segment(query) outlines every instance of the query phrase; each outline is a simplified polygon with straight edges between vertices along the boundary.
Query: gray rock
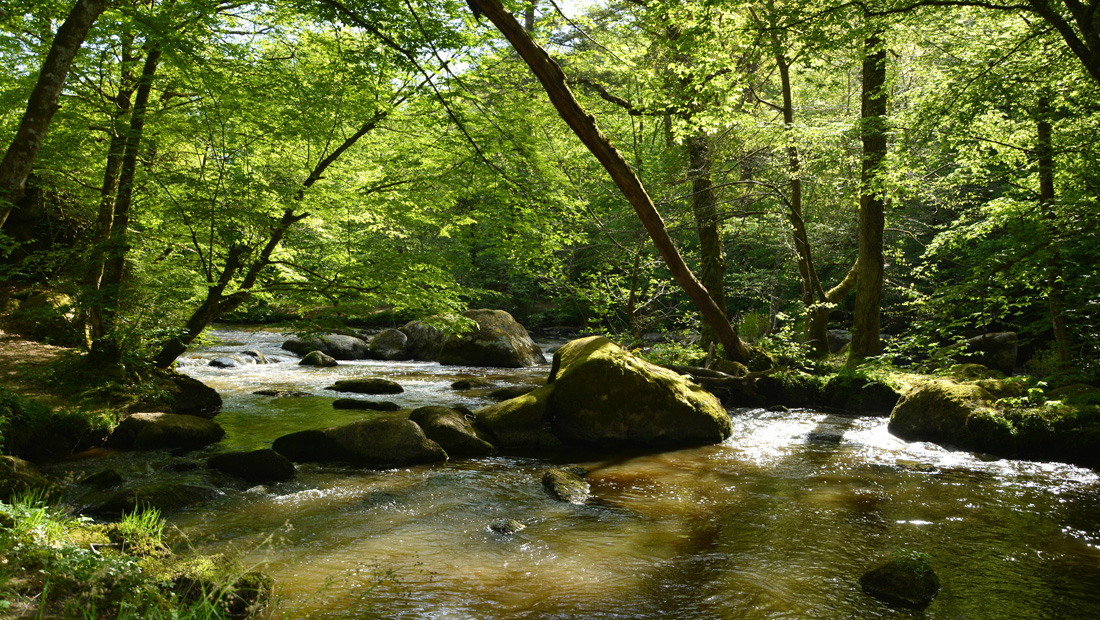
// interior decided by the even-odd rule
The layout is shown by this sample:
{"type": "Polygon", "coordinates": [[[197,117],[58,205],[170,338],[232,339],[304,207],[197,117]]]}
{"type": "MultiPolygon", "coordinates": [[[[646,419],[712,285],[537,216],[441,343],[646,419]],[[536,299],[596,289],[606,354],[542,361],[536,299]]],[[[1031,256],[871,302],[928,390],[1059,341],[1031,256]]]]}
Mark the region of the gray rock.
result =
{"type": "Polygon", "coordinates": [[[336,359],[320,351],[312,351],[307,353],[299,363],[300,366],[333,367],[339,365],[336,359]]]}
{"type": "Polygon", "coordinates": [[[983,365],[1008,375],[1012,374],[1016,364],[1017,354],[1017,336],[1015,332],[1002,332],[983,335],[968,339],[963,343],[950,348],[958,350],[953,356],[955,360],[961,363],[974,363],[983,365]]]}
{"type": "Polygon", "coordinates": [[[370,358],[370,348],[367,342],[359,338],[338,334],[329,334],[305,339],[293,338],[283,343],[282,348],[300,355],[305,355],[312,351],[320,351],[338,360],[345,361],[370,358]]]}
{"type": "Polygon", "coordinates": [[[495,454],[496,450],[486,435],[479,431],[464,414],[451,408],[436,406],[420,407],[412,412],[409,419],[419,425],[430,439],[440,444],[450,457],[474,457],[495,454]]]}
{"type": "Polygon", "coordinates": [[[159,383],[160,387],[170,394],[172,405],[172,414],[199,416],[209,418],[213,418],[222,407],[222,399],[216,390],[189,376],[172,372],[167,372],[159,383]]]}
{"type": "Polygon", "coordinates": [[[122,450],[153,450],[157,449],[180,450],[193,450],[219,441],[225,434],[224,430],[214,422],[200,417],[165,413],[136,413],[123,420],[112,432],[107,443],[110,447],[122,450]]]}
{"type": "Polygon", "coordinates": [[[240,362],[232,358],[226,357],[219,357],[210,361],[208,365],[217,368],[232,368],[240,366],[240,362]]]}
{"type": "Polygon", "coordinates": [[[256,395],[275,397],[300,397],[309,396],[313,395],[308,392],[292,390],[266,389],[261,389],[252,393],[256,395]]]}
{"type": "Polygon", "coordinates": [[[294,477],[296,471],[292,462],[284,456],[271,449],[262,449],[257,451],[224,453],[213,456],[206,462],[209,467],[243,479],[251,483],[274,482],[285,481],[294,477]]]}
{"type": "Polygon", "coordinates": [[[346,392],[376,395],[381,394],[396,394],[401,393],[405,390],[396,382],[379,378],[363,378],[359,379],[338,380],[334,385],[326,387],[325,389],[341,392],[346,392]]]}
{"type": "Polygon", "coordinates": [[[838,353],[852,341],[852,335],[848,330],[835,329],[831,329],[827,331],[829,348],[831,353],[838,353]]]}
{"type": "Polygon", "coordinates": [[[502,535],[509,536],[526,529],[525,525],[517,520],[513,519],[499,519],[490,523],[488,527],[492,531],[502,535]]]}
{"type": "Polygon", "coordinates": [[[261,364],[265,364],[269,363],[269,362],[265,355],[258,351],[259,350],[248,350],[242,351],[242,355],[246,356],[254,361],[252,363],[261,364]]]}
{"type": "Polygon", "coordinates": [[[472,377],[474,378],[466,378],[457,380],[452,383],[450,387],[455,390],[459,390],[461,391],[479,388],[489,387],[491,382],[482,378],[472,377]]]}
{"type": "Polygon", "coordinates": [[[409,338],[406,347],[412,359],[436,360],[445,365],[460,365],[498,367],[522,367],[545,363],[541,350],[530,337],[526,330],[507,312],[500,310],[479,309],[464,311],[462,315],[476,322],[478,326],[471,331],[457,336],[447,336],[443,332],[420,321],[414,321],[400,328],[409,338]]]}
{"type": "Polygon", "coordinates": [[[590,495],[590,486],[574,468],[555,468],[544,472],[542,478],[542,484],[552,496],[561,501],[574,504],[584,504],[590,495]]]}
{"type": "Polygon", "coordinates": [[[406,348],[408,340],[408,336],[399,330],[395,329],[387,329],[376,335],[370,342],[370,350],[372,355],[377,359],[393,361],[397,361],[409,359],[409,354],[406,348]]]}
{"type": "Polygon", "coordinates": [[[389,418],[363,421],[329,429],[301,431],[280,437],[273,444],[273,449],[295,462],[340,462],[377,467],[398,466],[446,461],[447,454],[439,444],[429,439],[418,425],[410,420],[389,418]]]}

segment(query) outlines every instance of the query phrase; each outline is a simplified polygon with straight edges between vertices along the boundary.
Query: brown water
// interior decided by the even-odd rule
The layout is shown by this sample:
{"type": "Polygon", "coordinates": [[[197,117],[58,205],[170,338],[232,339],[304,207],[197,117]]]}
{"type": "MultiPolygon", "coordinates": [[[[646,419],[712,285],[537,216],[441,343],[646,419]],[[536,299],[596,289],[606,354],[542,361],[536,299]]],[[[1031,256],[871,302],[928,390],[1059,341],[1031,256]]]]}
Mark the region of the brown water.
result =
{"type": "MultiPolygon", "coordinates": [[[[557,463],[528,458],[498,457],[382,471],[303,465],[293,482],[248,489],[225,481],[225,496],[213,503],[170,517],[200,551],[236,550],[277,580],[279,599],[274,618],[524,619],[579,618],[773,619],[780,618],[1082,619],[1100,617],[1100,479],[1093,471],[1062,464],[996,460],[898,439],[888,434],[885,420],[800,411],[731,410],[734,436],[721,445],[656,454],[615,455],[576,463],[587,467],[594,497],[581,507],[553,501],[540,485],[540,471],[557,463]],[[857,582],[862,572],[902,548],[928,552],[944,588],[925,611],[895,610],[862,593],[857,582]],[[527,528],[509,537],[488,528],[497,519],[517,519],[527,528]]],[[[276,354],[280,335],[222,332],[231,343],[199,353],[184,370],[219,389],[227,402],[217,420],[229,434],[213,451],[259,448],[286,432],[348,422],[371,414],[330,409],[335,394],[322,389],[338,375],[386,375],[410,390],[392,399],[404,406],[457,403],[473,407],[487,403],[483,395],[457,394],[447,387],[455,378],[485,371],[421,363],[350,363],[331,370],[307,369],[288,363],[215,370],[199,361],[250,347],[276,354]],[[262,387],[304,390],[312,396],[279,399],[250,394],[262,387]]],[[[548,369],[490,372],[497,384],[541,382],[548,369]]],[[[156,478],[161,463],[145,459],[130,469],[156,478]]],[[[204,480],[209,474],[201,470],[187,475],[204,480]]]]}

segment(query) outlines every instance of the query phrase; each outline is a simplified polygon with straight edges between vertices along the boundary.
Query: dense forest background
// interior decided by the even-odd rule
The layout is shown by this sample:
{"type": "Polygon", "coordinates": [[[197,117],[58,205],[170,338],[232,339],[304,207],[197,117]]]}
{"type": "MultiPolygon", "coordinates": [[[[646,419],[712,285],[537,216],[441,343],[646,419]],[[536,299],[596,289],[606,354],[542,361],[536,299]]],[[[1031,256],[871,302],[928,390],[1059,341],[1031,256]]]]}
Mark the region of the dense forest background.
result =
{"type": "MultiPolygon", "coordinates": [[[[704,350],[715,338],[639,213],[547,97],[545,88],[501,33],[497,0],[478,0],[486,17],[455,0],[297,0],[283,3],[218,0],[8,0],[0,5],[0,62],[8,69],[0,100],[4,219],[0,233],[5,309],[23,329],[111,360],[145,359],[167,366],[214,320],[300,320],[318,328],[388,325],[477,306],[507,309],[532,330],[600,330],[637,343],[653,332],[701,333],[704,350]],[[76,54],[63,72],[50,64],[66,45],[76,54]],[[60,79],[54,100],[42,99],[43,83],[60,79]],[[74,18],[82,15],[88,31],[72,43],[74,18]]],[[[1096,277],[1100,130],[1100,23],[1094,2],[1034,0],[1023,2],[790,2],[615,0],[578,7],[569,19],[549,0],[505,3],[528,35],[560,65],[573,95],[643,185],[678,251],[742,338],[803,357],[821,353],[824,328],[855,329],[854,358],[880,356],[899,365],[925,360],[938,348],[984,332],[1015,331],[1032,372],[1097,375],[1100,287],[1096,277]]]]}

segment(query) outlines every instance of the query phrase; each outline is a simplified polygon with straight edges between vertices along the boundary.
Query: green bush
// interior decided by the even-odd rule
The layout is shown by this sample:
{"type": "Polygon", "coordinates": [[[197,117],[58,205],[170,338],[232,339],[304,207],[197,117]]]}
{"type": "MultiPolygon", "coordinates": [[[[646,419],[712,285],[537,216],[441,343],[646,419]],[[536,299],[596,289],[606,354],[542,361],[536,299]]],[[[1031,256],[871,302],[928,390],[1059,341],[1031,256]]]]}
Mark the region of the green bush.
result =
{"type": "Polygon", "coordinates": [[[42,458],[62,456],[76,449],[90,446],[103,439],[117,423],[117,416],[112,412],[105,410],[87,410],[76,408],[65,408],[54,410],[34,399],[23,396],[6,389],[0,388],[0,452],[34,460],[42,458]]]}

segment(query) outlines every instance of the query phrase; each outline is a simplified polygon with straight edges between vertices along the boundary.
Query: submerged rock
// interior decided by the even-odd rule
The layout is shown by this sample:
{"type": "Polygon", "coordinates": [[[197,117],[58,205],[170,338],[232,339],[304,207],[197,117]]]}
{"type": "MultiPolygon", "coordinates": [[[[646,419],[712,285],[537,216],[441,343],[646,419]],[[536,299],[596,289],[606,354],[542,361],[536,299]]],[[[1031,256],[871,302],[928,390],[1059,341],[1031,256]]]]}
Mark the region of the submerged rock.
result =
{"type": "Polygon", "coordinates": [[[405,391],[398,383],[390,380],[378,378],[361,378],[357,379],[338,380],[334,385],[326,387],[325,389],[334,391],[345,392],[369,394],[375,395],[380,394],[397,394],[405,391]]]}
{"type": "Polygon", "coordinates": [[[461,315],[476,322],[477,326],[472,331],[456,336],[448,336],[443,332],[420,321],[414,321],[402,327],[401,331],[408,336],[407,351],[413,359],[434,360],[446,365],[459,365],[518,368],[545,363],[541,350],[523,327],[507,312],[500,310],[478,309],[464,311],[461,315]]]}
{"type": "Polygon", "coordinates": [[[257,451],[224,453],[213,456],[207,462],[209,467],[243,479],[251,483],[288,481],[295,476],[296,471],[292,462],[284,456],[271,449],[262,449],[257,451]]]}
{"type": "Polygon", "coordinates": [[[525,525],[519,521],[514,519],[498,519],[488,525],[489,530],[502,535],[509,536],[527,528],[525,525]]]}
{"type": "Polygon", "coordinates": [[[416,408],[410,415],[410,419],[422,428],[427,437],[441,445],[451,458],[485,456],[496,453],[496,449],[484,434],[476,428],[464,414],[454,409],[437,406],[416,408]]]}
{"type": "Polygon", "coordinates": [[[212,488],[196,485],[167,483],[145,485],[126,489],[118,493],[93,511],[97,514],[114,517],[131,513],[144,508],[155,508],[163,512],[170,512],[208,501],[218,496],[218,492],[212,488]]]}
{"type": "Polygon", "coordinates": [[[590,485],[583,478],[581,473],[575,468],[555,468],[544,472],[541,480],[542,484],[552,496],[561,501],[574,504],[583,504],[590,495],[590,485]]]}
{"type": "Polygon", "coordinates": [[[299,363],[300,366],[333,367],[339,365],[336,359],[320,351],[312,351],[307,353],[299,363]]]}
{"type": "Polygon", "coordinates": [[[195,416],[160,413],[135,413],[123,420],[112,432],[108,440],[108,446],[119,450],[194,450],[219,441],[224,437],[225,432],[216,422],[195,416]]]}
{"type": "Polygon", "coordinates": [[[940,580],[932,569],[928,557],[923,554],[904,551],[891,560],[865,573],[860,580],[861,587],[866,593],[890,604],[907,607],[919,608],[928,605],[940,591],[940,580]]]}
{"type": "Polygon", "coordinates": [[[606,338],[595,336],[570,342],[556,352],[547,388],[553,389],[550,398],[552,432],[564,442],[612,447],[623,446],[663,447],[719,443],[732,434],[732,424],[726,411],[712,394],[675,372],[646,362],[622,349],[606,338]]]}
{"type": "Polygon", "coordinates": [[[360,465],[375,466],[397,466],[445,461],[448,455],[439,444],[429,439],[418,425],[410,420],[393,418],[362,421],[334,428],[301,431],[282,436],[275,440],[271,448],[295,462],[343,462],[360,465]]]}
{"type": "Polygon", "coordinates": [[[395,403],[387,401],[372,401],[346,398],[344,399],[337,399],[333,401],[332,405],[334,409],[349,410],[397,411],[400,410],[400,406],[395,403]]]}
{"type": "Polygon", "coordinates": [[[304,356],[312,351],[319,351],[338,360],[345,361],[367,359],[371,356],[369,345],[366,341],[356,337],[338,334],[328,334],[309,338],[293,338],[283,343],[282,349],[304,356]]]}

